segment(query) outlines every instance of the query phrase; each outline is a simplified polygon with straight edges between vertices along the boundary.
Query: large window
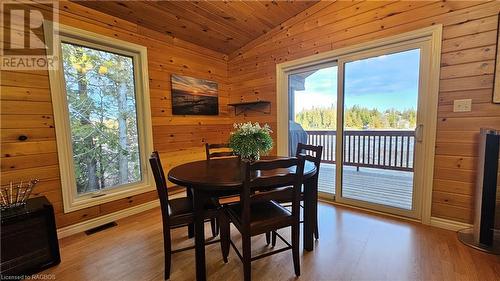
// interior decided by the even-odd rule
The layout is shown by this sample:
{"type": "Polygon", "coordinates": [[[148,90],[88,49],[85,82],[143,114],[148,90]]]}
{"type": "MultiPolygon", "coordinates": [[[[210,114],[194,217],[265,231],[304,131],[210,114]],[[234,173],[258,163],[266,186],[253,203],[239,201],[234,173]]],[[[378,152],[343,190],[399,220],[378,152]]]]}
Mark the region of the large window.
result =
{"type": "Polygon", "coordinates": [[[149,190],[151,183],[147,168],[147,155],[151,150],[151,127],[147,87],[148,80],[146,70],[143,66],[146,60],[146,51],[143,47],[62,26],[57,46],[61,63],[59,68],[51,73],[51,79],[57,135],[65,211],[70,211],[121,198],[149,190]]]}

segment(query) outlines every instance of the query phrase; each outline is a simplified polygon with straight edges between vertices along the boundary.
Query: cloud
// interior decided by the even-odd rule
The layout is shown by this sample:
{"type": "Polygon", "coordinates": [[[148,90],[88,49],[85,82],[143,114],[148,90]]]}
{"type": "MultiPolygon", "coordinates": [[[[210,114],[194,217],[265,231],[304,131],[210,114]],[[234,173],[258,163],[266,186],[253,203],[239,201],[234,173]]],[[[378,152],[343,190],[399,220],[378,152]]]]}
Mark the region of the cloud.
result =
{"type": "Polygon", "coordinates": [[[328,107],[333,105],[336,106],[337,100],[336,93],[333,92],[329,94],[324,92],[302,91],[297,91],[295,98],[295,112],[297,113],[305,109],[310,109],[314,107],[328,107]]]}
{"type": "MultiPolygon", "coordinates": [[[[345,66],[346,75],[345,80],[345,103],[348,108],[356,104],[370,108],[376,107],[380,109],[395,108],[399,109],[416,108],[416,104],[418,93],[420,53],[418,49],[349,62],[345,66]]],[[[305,90],[296,92],[295,112],[314,107],[327,107],[337,103],[337,67],[329,67],[317,71],[306,78],[305,85],[305,90]]]]}
{"type": "Polygon", "coordinates": [[[350,62],[345,65],[345,95],[361,95],[371,93],[396,93],[411,90],[418,91],[419,68],[419,50],[408,51],[350,62]]]}

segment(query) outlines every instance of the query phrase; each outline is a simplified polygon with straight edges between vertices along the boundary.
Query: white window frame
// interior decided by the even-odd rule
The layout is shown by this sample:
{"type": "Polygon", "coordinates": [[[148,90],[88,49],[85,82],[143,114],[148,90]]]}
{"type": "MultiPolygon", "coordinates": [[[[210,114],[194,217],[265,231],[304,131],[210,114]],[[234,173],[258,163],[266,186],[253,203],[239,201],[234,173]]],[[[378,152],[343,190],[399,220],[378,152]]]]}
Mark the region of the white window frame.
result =
{"type": "MultiPolygon", "coordinates": [[[[127,42],[95,33],[60,24],[57,30],[44,29],[46,40],[52,40],[55,36],[54,57],[59,58],[57,67],[49,70],[49,76],[54,116],[62,190],[64,211],[66,213],[94,206],[154,190],[154,180],[149,168],[148,155],[153,149],[152,126],[150,104],[147,47],[127,42]],[[141,181],[122,185],[93,193],[78,195],[75,178],[70,125],[65,81],[62,60],[61,43],[62,41],[76,44],[133,57],[136,106],[136,110],[141,171],[141,181]]],[[[50,25],[44,23],[44,28],[50,25]]]]}

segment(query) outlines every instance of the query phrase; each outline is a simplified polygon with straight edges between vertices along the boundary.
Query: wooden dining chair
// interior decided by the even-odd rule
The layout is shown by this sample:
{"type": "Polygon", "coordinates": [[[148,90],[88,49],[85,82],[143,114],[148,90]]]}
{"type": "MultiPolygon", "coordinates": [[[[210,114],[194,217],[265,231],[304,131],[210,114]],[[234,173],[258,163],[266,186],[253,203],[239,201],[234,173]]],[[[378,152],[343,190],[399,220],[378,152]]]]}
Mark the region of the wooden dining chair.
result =
{"type": "Polygon", "coordinates": [[[224,261],[226,261],[229,251],[229,244],[233,247],[243,264],[245,281],[251,280],[251,262],[286,250],[292,250],[293,262],[296,276],[300,275],[299,247],[300,193],[303,178],[304,164],[304,158],[299,155],[299,157],[257,161],[252,163],[244,162],[245,175],[244,182],[240,194],[240,202],[224,205],[223,210],[227,217],[221,221],[221,237],[224,261]],[[286,247],[256,256],[251,257],[251,237],[257,235],[280,229],[285,227],[291,227],[291,243],[278,234],[277,235],[286,245],[286,247]],[[231,240],[229,220],[231,221],[242,236],[242,254],[231,240]],[[280,205],[276,200],[285,200],[292,202],[291,211],[280,205]]]}
{"type": "Polygon", "coordinates": [[[205,143],[206,157],[207,160],[214,159],[212,158],[217,158],[235,156],[232,150],[230,149],[229,144],[226,143],[222,144],[211,144],[205,143]]]}
{"type": "MultiPolygon", "coordinates": [[[[223,158],[233,156],[235,156],[232,150],[230,150],[229,144],[225,143],[217,144],[213,144],[205,143],[206,158],[207,160],[219,158],[223,158]]],[[[220,200],[219,204],[223,204],[228,202],[232,202],[236,199],[231,195],[235,195],[232,193],[228,194],[220,194],[220,200]]],[[[212,233],[214,236],[218,235],[219,229],[218,221],[214,220],[211,225],[212,227],[212,233]]],[[[194,225],[189,223],[188,228],[188,235],[190,238],[194,237],[194,225]]],[[[187,194],[189,198],[193,197],[188,189],[187,194]]]]}
{"type": "MultiPolygon", "coordinates": [[[[185,247],[180,249],[172,250],[170,229],[182,227],[194,223],[193,205],[191,198],[185,197],[169,199],[166,182],[166,180],[160,160],[158,152],[154,151],[150,156],[149,160],[155,181],[161,208],[163,227],[165,266],[165,280],[169,279],[170,275],[171,261],[171,255],[185,250],[194,249],[194,246],[185,247]]],[[[205,212],[206,216],[205,220],[211,223],[213,236],[215,237],[214,229],[216,226],[215,220],[221,213],[216,204],[209,204],[206,208],[205,212]]],[[[206,244],[210,244],[218,242],[220,240],[212,240],[206,244]]]]}
{"type": "MultiPolygon", "coordinates": [[[[232,156],[237,157],[231,149],[230,150],[229,144],[223,143],[225,144],[213,144],[205,143],[206,157],[207,160],[222,158],[230,157],[232,156]]],[[[225,191],[227,192],[222,192],[218,194],[219,198],[218,200],[221,205],[230,203],[239,202],[239,197],[237,192],[225,191]]]]}
{"type": "MultiPolygon", "coordinates": [[[[313,162],[316,168],[316,172],[313,177],[307,180],[313,183],[307,186],[312,187],[316,190],[314,193],[317,197],[320,168],[323,149],[323,146],[317,146],[300,143],[298,143],[296,155],[304,154],[305,160],[308,161],[313,162]]],[[[316,239],[319,239],[319,227],[317,210],[317,206],[314,206],[313,219],[315,229],[314,234],[316,239]]],[[[305,200],[304,199],[304,193],[301,189],[301,201],[305,200]]],[[[303,205],[300,206],[303,207],[303,205]]]]}
{"type": "MultiPolygon", "coordinates": [[[[313,177],[308,179],[309,185],[307,186],[315,189],[314,196],[317,196],[319,175],[323,148],[322,146],[317,146],[300,143],[298,143],[296,153],[297,156],[303,154],[306,161],[309,161],[315,164],[316,172],[313,177]]],[[[318,219],[317,206],[313,206],[312,218],[303,218],[306,219],[310,219],[314,224],[314,233],[315,239],[319,239],[319,224],[318,219]]],[[[274,231],[272,234],[272,246],[275,246],[276,242],[276,234],[274,231]]],[[[300,197],[300,201],[303,202],[304,200],[304,191],[305,190],[301,189],[300,197]]],[[[281,201],[284,206],[290,206],[289,202],[285,202],[281,201]]],[[[266,239],[269,240],[269,233],[266,233],[266,239]]],[[[303,206],[301,203],[301,209],[303,206]]],[[[303,223],[303,221],[300,222],[303,223]]]]}

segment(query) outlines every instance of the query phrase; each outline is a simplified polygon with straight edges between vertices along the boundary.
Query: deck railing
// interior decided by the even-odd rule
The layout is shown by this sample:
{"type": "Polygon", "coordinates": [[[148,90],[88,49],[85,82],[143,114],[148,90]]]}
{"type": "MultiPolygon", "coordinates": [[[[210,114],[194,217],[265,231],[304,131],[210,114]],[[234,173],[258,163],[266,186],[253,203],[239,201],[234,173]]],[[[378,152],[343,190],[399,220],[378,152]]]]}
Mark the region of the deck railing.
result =
{"type": "MultiPolygon", "coordinates": [[[[344,133],[344,165],[350,166],[363,167],[409,171],[413,171],[415,135],[414,131],[406,130],[346,130],[344,133]]],[[[308,135],[308,144],[323,146],[323,153],[322,158],[324,163],[335,163],[336,137],[336,131],[317,130],[315,131],[306,131],[308,135]]]]}

